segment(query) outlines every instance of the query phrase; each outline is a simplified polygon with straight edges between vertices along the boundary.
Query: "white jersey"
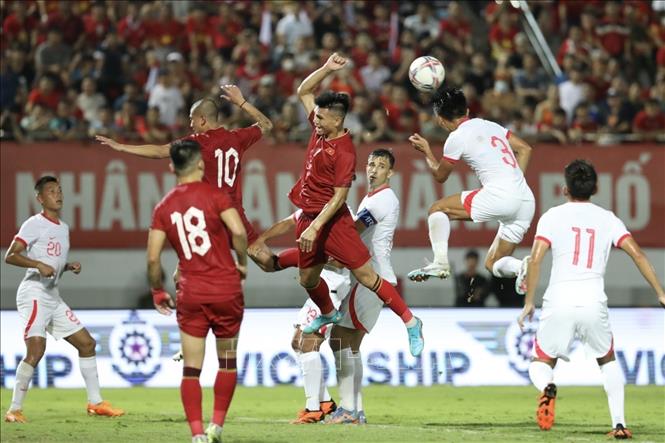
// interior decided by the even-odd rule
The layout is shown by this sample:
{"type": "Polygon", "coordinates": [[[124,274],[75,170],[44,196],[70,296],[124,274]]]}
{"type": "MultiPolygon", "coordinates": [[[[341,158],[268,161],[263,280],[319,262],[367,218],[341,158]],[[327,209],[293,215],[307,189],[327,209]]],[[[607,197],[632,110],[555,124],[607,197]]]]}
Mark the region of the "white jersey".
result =
{"type": "Polygon", "coordinates": [[[15,239],[25,245],[28,257],[51,266],[55,271],[54,276],[49,278],[42,277],[36,268],[28,268],[20,287],[27,285],[31,286],[35,285],[49,293],[57,293],[57,285],[61,275],[65,270],[69,248],[69,226],[61,220],[52,220],[42,212],[31,217],[23,223],[15,239]]]}
{"type": "Polygon", "coordinates": [[[548,210],[539,220],[535,238],[547,242],[552,248],[553,262],[549,284],[544,300],[550,303],[574,305],[586,305],[597,301],[604,302],[608,299],[604,292],[604,276],[611,246],[620,247],[621,243],[630,235],[622,221],[613,213],[590,202],[569,202],[548,210]],[[557,288],[570,282],[581,290],[558,290],[557,288]]]}
{"type": "Polygon", "coordinates": [[[365,196],[359,206],[356,218],[362,221],[366,227],[360,237],[369,250],[372,257],[372,264],[374,269],[379,275],[390,283],[396,286],[397,280],[391,264],[391,255],[394,233],[399,220],[399,200],[392,189],[385,185],[365,196]]]}
{"type": "Polygon", "coordinates": [[[444,145],[443,152],[444,159],[452,163],[463,159],[476,174],[483,187],[494,188],[504,190],[514,194],[531,193],[515,156],[509,144],[510,131],[494,122],[478,118],[474,118],[462,122],[457,129],[450,133],[444,145]]]}

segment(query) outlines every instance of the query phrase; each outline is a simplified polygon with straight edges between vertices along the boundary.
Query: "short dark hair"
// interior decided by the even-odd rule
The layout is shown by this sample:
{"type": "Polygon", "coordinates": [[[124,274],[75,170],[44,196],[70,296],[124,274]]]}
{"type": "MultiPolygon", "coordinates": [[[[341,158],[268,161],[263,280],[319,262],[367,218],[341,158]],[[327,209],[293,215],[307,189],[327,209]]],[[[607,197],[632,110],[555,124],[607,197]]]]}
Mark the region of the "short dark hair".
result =
{"type": "Polygon", "coordinates": [[[465,255],[465,260],[471,258],[477,260],[479,259],[479,255],[477,251],[474,249],[470,249],[472,250],[468,250],[465,255]]]}
{"type": "Polygon", "coordinates": [[[350,104],[350,99],[348,94],[331,91],[326,91],[315,98],[315,104],[320,108],[328,109],[336,112],[343,116],[345,116],[348,111],[350,104]]]}
{"type": "Polygon", "coordinates": [[[46,184],[52,182],[58,183],[58,179],[55,177],[47,175],[48,176],[43,176],[39,178],[35,184],[34,189],[36,193],[41,193],[46,184]]]}
{"type": "Polygon", "coordinates": [[[597,186],[597,174],[593,165],[588,161],[580,159],[576,159],[570,163],[565,167],[565,180],[570,196],[579,200],[588,200],[596,192],[597,186]]]}
{"type": "Polygon", "coordinates": [[[393,169],[395,164],[395,158],[393,154],[392,150],[391,150],[387,148],[380,148],[372,151],[369,155],[371,157],[381,157],[386,158],[389,160],[390,168],[393,169]]]}
{"type": "Polygon", "coordinates": [[[467,102],[462,90],[458,88],[451,88],[443,87],[436,91],[431,101],[435,114],[448,120],[464,117],[467,112],[467,102]]]}
{"type": "Polygon", "coordinates": [[[203,116],[210,121],[217,122],[221,120],[222,112],[222,105],[215,98],[211,97],[204,97],[193,105],[194,107],[194,112],[199,114],[203,116]]]}
{"type": "Polygon", "coordinates": [[[194,140],[184,139],[186,140],[178,140],[172,143],[170,149],[170,155],[175,171],[176,175],[179,175],[190,168],[194,160],[198,159],[200,157],[201,149],[200,144],[194,140]]]}

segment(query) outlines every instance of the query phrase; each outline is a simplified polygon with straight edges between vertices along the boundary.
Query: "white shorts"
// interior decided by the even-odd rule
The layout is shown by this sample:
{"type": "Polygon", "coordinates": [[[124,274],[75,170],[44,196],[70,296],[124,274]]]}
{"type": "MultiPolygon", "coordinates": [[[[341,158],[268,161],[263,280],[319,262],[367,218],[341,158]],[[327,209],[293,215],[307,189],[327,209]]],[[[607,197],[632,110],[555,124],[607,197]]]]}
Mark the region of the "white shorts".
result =
{"type": "Polygon", "coordinates": [[[461,202],[473,221],[478,222],[496,221],[500,224],[498,232],[501,239],[517,244],[521,242],[525,234],[529,228],[535,212],[535,200],[530,190],[519,195],[513,194],[496,189],[488,188],[481,188],[476,190],[462,191],[461,196],[461,202]]]}
{"type": "Polygon", "coordinates": [[[340,309],[343,314],[343,318],[338,324],[346,328],[360,330],[369,333],[376,323],[384,304],[382,300],[373,292],[364,286],[356,283],[351,290],[350,294],[343,300],[340,309]]]}
{"type": "Polygon", "coordinates": [[[588,356],[596,359],[604,357],[613,350],[613,339],[608,314],[607,303],[598,302],[585,306],[569,306],[565,305],[553,306],[543,306],[535,341],[532,356],[542,358],[561,358],[567,362],[573,343],[576,339],[583,343],[588,356]]]}
{"type": "MultiPolygon", "coordinates": [[[[348,271],[344,270],[343,272],[335,271],[324,269],[321,276],[328,286],[330,291],[330,295],[333,305],[336,309],[340,309],[341,300],[347,295],[350,285],[348,271]]],[[[293,326],[301,329],[309,324],[317,317],[321,315],[320,309],[309,297],[298,313],[296,324],[293,326]]],[[[318,332],[327,338],[330,336],[330,325],[324,325],[318,332]]]]}
{"type": "Polygon", "coordinates": [[[82,324],[70,308],[59,296],[55,297],[36,288],[20,288],[17,298],[17,306],[18,312],[24,323],[24,339],[36,336],[46,337],[46,331],[56,339],[70,336],[83,328],[82,324]]]}

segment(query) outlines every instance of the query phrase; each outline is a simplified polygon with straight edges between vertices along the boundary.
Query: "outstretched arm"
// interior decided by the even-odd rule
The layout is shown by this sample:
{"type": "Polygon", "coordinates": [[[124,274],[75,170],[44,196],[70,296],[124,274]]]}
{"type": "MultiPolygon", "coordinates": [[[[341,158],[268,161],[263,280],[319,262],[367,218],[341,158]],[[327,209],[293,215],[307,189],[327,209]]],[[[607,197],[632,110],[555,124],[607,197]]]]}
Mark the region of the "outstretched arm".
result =
{"type": "Polygon", "coordinates": [[[660,304],[665,308],[665,292],[656,275],[654,268],[637,243],[632,237],[628,237],[620,244],[620,248],[624,250],[632,259],[647,282],[649,283],[656,293],[660,304]]]}
{"type": "Polygon", "coordinates": [[[95,139],[104,145],[108,146],[117,151],[121,152],[125,152],[147,158],[159,159],[164,158],[168,158],[170,154],[170,144],[158,145],[133,145],[123,144],[104,136],[96,135],[95,139]]]}
{"type": "Polygon", "coordinates": [[[534,297],[540,276],[540,269],[542,261],[546,253],[549,248],[549,244],[545,241],[536,238],[533,245],[527,271],[527,293],[525,297],[524,308],[518,319],[519,328],[523,328],[525,319],[527,318],[531,320],[535,311],[534,297]]]}
{"type": "Polygon", "coordinates": [[[312,73],[302,82],[297,91],[299,97],[308,115],[311,113],[315,106],[314,99],[314,92],[321,82],[331,73],[344,67],[347,63],[347,59],[341,56],[337,53],[333,53],[322,67],[312,73]]]}
{"type": "Polygon", "coordinates": [[[272,121],[253,105],[251,103],[244,99],[242,93],[238,87],[234,85],[226,85],[222,86],[221,85],[222,93],[221,97],[236,105],[247,113],[252,119],[256,121],[256,125],[260,128],[263,135],[269,133],[273,127],[272,121]]]}
{"type": "Polygon", "coordinates": [[[436,181],[440,183],[444,183],[454,168],[454,164],[445,160],[439,161],[435,158],[432,152],[428,141],[419,134],[415,133],[408,139],[411,143],[414,149],[424,154],[431,174],[436,181]]]}
{"type": "Polygon", "coordinates": [[[510,146],[514,153],[515,153],[518,164],[523,173],[525,173],[531,156],[532,151],[532,147],[525,141],[511,132],[509,140],[510,146]]]}

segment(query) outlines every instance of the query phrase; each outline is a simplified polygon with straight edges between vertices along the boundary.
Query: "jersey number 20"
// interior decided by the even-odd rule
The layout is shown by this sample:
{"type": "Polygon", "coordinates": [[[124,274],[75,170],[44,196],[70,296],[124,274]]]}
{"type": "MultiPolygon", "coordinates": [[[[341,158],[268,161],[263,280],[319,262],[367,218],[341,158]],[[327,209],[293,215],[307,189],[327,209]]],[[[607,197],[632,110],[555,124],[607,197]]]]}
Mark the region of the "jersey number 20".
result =
{"type": "Polygon", "coordinates": [[[201,256],[205,255],[210,248],[211,244],[209,236],[205,229],[206,225],[205,219],[203,211],[195,207],[191,207],[183,214],[176,212],[171,213],[171,222],[176,225],[179,239],[184,256],[188,260],[192,258],[192,252],[201,256]]]}
{"type": "Polygon", "coordinates": [[[234,185],[237,175],[237,169],[240,161],[238,152],[233,148],[229,148],[226,152],[221,149],[216,149],[214,153],[218,163],[217,184],[219,188],[222,188],[224,183],[230,187],[234,185]],[[233,157],[233,168],[231,169],[230,162],[233,157]]]}

